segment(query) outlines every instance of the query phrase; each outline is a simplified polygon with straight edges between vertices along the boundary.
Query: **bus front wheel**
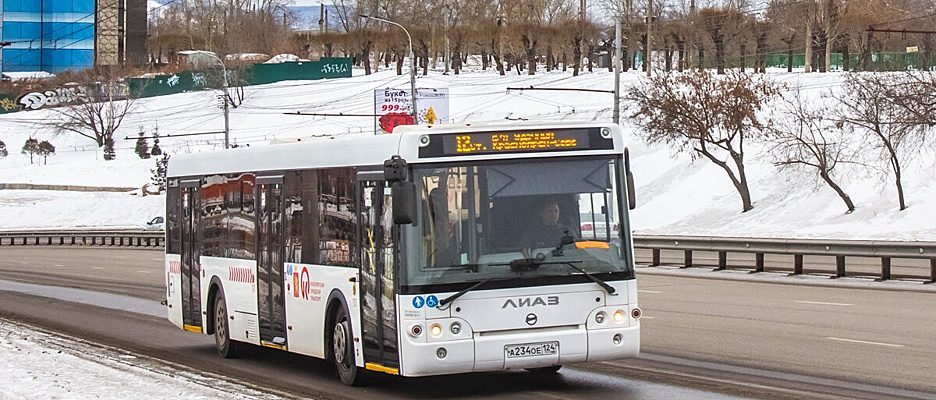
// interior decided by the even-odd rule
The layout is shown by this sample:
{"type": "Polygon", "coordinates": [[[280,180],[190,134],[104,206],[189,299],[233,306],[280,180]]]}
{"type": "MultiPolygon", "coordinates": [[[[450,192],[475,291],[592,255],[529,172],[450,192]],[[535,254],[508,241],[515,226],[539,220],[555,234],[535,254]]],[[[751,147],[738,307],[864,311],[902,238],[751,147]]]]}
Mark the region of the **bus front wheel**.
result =
{"type": "Polygon", "coordinates": [[[332,355],[339,378],[345,385],[352,386],[359,386],[362,382],[363,371],[357,367],[354,359],[353,342],[353,336],[349,317],[343,307],[339,307],[336,313],[332,329],[332,355]]]}
{"type": "Polygon", "coordinates": [[[219,355],[224,358],[235,358],[238,354],[238,343],[230,339],[228,319],[228,314],[226,308],[226,303],[223,289],[219,289],[215,297],[214,330],[216,349],[219,355]]]}

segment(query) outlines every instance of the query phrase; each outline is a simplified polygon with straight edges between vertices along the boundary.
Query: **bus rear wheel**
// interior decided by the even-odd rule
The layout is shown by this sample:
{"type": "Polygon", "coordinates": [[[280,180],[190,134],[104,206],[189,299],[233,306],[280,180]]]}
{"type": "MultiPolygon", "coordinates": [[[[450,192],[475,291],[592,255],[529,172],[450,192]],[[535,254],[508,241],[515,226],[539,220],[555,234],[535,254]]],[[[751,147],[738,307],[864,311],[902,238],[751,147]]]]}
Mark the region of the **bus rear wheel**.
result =
{"type": "Polygon", "coordinates": [[[219,355],[224,358],[233,358],[237,357],[239,351],[237,342],[230,339],[228,320],[225,297],[222,289],[219,288],[217,295],[215,296],[214,313],[214,333],[216,348],[219,355]]]}
{"type": "Polygon", "coordinates": [[[332,329],[331,345],[332,358],[334,362],[337,373],[343,384],[350,386],[360,386],[363,382],[363,371],[357,367],[354,359],[353,344],[353,336],[350,321],[346,311],[343,307],[339,307],[336,313],[332,329]]]}

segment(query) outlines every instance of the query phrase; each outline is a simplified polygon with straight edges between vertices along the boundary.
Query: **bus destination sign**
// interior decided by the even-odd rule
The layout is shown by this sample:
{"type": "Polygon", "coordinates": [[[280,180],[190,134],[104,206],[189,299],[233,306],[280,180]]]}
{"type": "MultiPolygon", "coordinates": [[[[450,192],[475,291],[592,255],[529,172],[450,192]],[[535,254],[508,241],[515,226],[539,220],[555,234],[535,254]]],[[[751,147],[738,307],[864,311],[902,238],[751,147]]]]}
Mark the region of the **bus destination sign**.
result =
{"type": "Polygon", "coordinates": [[[442,156],[471,155],[487,154],[583,150],[591,149],[589,129],[564,129],[560,130],[533,130],[463,133],[442,135],[442,156]]]}

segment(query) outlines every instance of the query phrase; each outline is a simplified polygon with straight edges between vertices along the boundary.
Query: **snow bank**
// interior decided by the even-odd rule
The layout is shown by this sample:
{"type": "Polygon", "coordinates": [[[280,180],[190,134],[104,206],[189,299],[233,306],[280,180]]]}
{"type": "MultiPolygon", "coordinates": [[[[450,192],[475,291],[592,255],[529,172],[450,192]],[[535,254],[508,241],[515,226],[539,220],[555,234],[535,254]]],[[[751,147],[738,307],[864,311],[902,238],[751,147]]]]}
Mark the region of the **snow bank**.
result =
{"type": "Polygon", "coordinates": [[[0,388],[0,399],[74,399],[87,398],[158,399],[175,400],[181,398],[206,399],[274,399],[279,397],[214,377],[199,374],[186,369],[166,365],[149,358],[36,329],[13,321],[0,319],[0,376],[4,376],[0,388]]]}
{"type": "MultiPolygon", "coordinates": [[[[835,193],[804,171],[777,171],[766,149],[748,145],[746,162],[755,209],[742,215],[740,200],[724,173],[707,160],[693,160],[664,146],[648,146],[630,121],[622,125],[631,149],[639,206],[633,213],[632,227],[641,234],[661,234],[921,240],[936,240],[936,163],[936,151],[925,151],[904,170],[909,209],[898,212],[893,179],[882,172],[865,169],[845,169],[840,182],[859,208],[849,216],[835,193]]],[[[115,136],[132,140],[118,140],[118,160],[105,163],[92,141],[76,135],[56,135],[43,123],[57,116],[54,111],[42,110],[0,116],[0,139],[7,143],[11,156],[0,160],[0,183],[36,183],[139,187],[148,182],[155,160],[139,160],[132,150],[139,126],[150,132],[157,125],[162,136],[223,131],[223,114],[217,106],[216,92],[205,91],[138,100],[134,114],[127,117],[115,136]],[[17,151],[28,137],[51,141],[60,151],[44,165],[32,165],[17,151]]],[[[393,65],[367,77],[356,69],[352,78],[314,81],[294,81],[246,87],[244,104],[231,110],[231,138],[237,144],[267,145],[277,138],[306,138],[325,135],[372,134],[375,122],[369,117],[318,117],[283,115],[289,112],[373,114],[373,89],[409,87],[409,75],[396,76],[393,65]]],[[[418,78],[419,87],[449,88],[451,117],[454,122],[555,121],[611,121],[611,94],[588,92],[506,90],[511,87],[612,89],[613,74],[597,69],[574,78],[570,72],[540,70],[535,76],[474,71],[444,76],[434,72],[418,78]]],[[[29,223],[38,226],[100,226],[105,223],[123,226],[138,225],[163,212],[157,198],[106,197],[115,217],[105,217],[105,212],[81,216],[98,199],[63,193],[64,202],[53,200],[57,195],[3,194],[9,204],[18,196],[42,198],[29,207],[1,207],[0,230],[29,223]],[[30,218],[9,218],[11,212],[32,213],[30,218]],[[62,213],[56,207],[68,207],[69,202],[78,206],[62,213]]],[[[772,72],[769,78],[801,89],[804,95],[817,99],[824,93],[841,88],[842,73],[812,74],[772,72]]],[[[223,134],[213,133],[193,136],[164,137],[159,145],[171,153],[189,153],[223,148],[223,134]]],[[[624,87],[644,78],[639,72],[628,72],[621,77],[624,87]]],[[[875,154],[867,154],[867,160],[876,162],[875,154]]],[[[624,107],[622,116],[634,112],[624,107]]]]}

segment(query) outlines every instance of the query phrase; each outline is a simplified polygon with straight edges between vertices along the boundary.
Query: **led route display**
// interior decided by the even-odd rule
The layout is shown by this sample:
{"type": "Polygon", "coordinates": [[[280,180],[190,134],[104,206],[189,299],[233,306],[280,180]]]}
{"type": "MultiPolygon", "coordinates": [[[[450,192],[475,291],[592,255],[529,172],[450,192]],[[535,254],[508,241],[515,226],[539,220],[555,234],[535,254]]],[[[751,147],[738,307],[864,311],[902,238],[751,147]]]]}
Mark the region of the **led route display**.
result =
{"type": "Polygon", "coordinates": [[[589,132],[585,130],[552,130],[505,132],[462,133],[442,136],[442,148],[444,155],[465,155],[527,152],[577,150],[589,149],[589,132]]]}

